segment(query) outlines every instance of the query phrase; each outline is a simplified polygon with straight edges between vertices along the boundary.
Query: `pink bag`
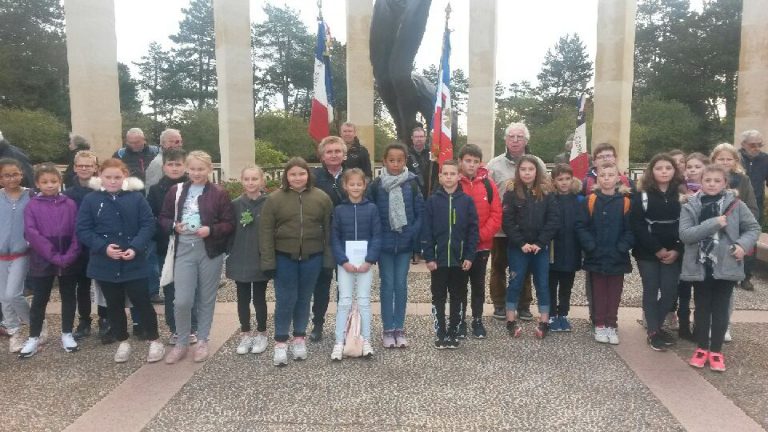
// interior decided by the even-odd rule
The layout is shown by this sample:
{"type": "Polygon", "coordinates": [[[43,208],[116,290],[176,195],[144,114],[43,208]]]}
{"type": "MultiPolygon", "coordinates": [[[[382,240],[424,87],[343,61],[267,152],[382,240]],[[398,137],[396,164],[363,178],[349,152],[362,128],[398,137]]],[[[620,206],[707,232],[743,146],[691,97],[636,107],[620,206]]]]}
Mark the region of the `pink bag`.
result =
{"type": "Polygon", "coordinates": [[[354,302],[352,306],[346,323],[344,347],[343,352],[344,357],[361,357],[363,353],[363,338],[361,335],[361,316],[356,302],[354,302]]]}

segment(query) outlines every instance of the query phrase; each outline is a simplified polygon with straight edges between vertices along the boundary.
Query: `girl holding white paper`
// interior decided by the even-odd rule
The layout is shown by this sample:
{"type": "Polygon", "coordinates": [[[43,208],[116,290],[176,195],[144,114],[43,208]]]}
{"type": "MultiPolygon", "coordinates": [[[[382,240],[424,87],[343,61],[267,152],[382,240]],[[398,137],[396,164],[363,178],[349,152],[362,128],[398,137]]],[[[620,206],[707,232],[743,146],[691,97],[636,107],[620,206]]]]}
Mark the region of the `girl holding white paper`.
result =
{"type": "Polygon", "coordinates": [[[341,361],[343,356],[346,323],[352,303],[353,290],[357,287],[357,300],[361,318],[361,334],[364,339],[363,346],[363,357],[372,357],[373,350],[370,343],[371,322],[370,293],[372,282],[371,266],[378,261],[381,245],[381,223],[376,205],[365,198],[366,180],[364,173],[357,167],[344,172],[342,185],[348,195],[348,199],[335,207],[332,220],[331,243],[333,255],[338,267],[337,271],[339,298],[336,319],[336,342],[331,356],[332,360],[341,361]]]}

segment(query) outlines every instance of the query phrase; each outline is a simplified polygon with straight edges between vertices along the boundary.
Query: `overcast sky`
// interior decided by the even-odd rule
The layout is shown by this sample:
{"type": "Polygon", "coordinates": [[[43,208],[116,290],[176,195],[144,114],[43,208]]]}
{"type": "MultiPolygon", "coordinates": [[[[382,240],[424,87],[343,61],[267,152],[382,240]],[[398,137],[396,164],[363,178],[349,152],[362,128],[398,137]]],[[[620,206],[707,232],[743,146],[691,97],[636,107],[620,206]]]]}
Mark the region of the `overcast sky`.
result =
{"type": "MultiPolygon", "coordinates": [[[[507,83],[525,80],[535,82],[546,52],[562,35],[577,33],[585,43],[589,57],[594,62],[596,40],[597,0],[498,0],[497,80],[507,83]]],[[[118,59],[135,69],[133,63],[146,53],[149,42],[156,41],[166,47],[170,46],[169,35],[176,33],[182,16],[181,9],[188,6],[190,0],[115,0],[118,59]]],[[[451,0],[453,12],[450,21],[452,50],[451,67],[468,70],[468,36],[470,0],[451,0]]],[[[425,34],[415,62],[418,68],[439,62],[444,13],[448,0],[433,0],[425,34]]],[[[334,38],[346,42],[345,0],[323,0],[323,13],[334,38]]],[[[317,0],[270,0],[275,5],[287,4],[299,11],[302,19],[313,34],[316,30],[317,0]]],[[[260,22],[264,20],[263,6],[268,0],[250,0],[252,22],[260,22]]]]}

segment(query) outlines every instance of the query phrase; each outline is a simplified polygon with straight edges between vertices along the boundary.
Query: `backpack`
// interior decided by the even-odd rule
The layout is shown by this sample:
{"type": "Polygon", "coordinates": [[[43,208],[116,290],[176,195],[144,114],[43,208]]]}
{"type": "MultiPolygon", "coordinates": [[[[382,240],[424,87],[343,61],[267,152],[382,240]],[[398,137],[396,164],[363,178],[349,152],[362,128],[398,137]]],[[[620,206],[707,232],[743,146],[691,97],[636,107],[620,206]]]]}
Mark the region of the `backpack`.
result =
{"type": "Polygon", "coordinates": [[[489,181],[488,177],[483,178],[483,183],[485,187],[489,205],[492,204],[494,196],[493,190],[489,181]]]}
{"type": "MultiPolygon", "coordinates": [[[[585,184],[583,192],[586,195],[591,194],[595,183],[596,183],[596,178],[591,176],[592,175],[587,175],[585,180],[585,184]]],[[[631,185],[628,177],[623,175],[619,175],[619,181],[626,187],[631,189],[631,185]]]]}
{"type": "MultiPolygon", "coordinates": [[[[652,234],[652,226],[655,224],[670,224],[677,223],[680,219],[668,220],[653,220],[646,218],[645,219],[648,225],[648,232],[652,234]]],[[[647,213],[648,205],[648,195],[645,191],[641,193],[643,213],[647,213]]]]}
{"type": "MultiPolygon", "coordinates": [[[[588,198],[588,212],[591,218],[592,214],[593,215],[595,203],[597,198],[597,194],[591,193],[588,198]]],[[[625,215],[630,211],[631,202],[629,198],[625,196],[624,201],[623,211],[625,215]]]]}

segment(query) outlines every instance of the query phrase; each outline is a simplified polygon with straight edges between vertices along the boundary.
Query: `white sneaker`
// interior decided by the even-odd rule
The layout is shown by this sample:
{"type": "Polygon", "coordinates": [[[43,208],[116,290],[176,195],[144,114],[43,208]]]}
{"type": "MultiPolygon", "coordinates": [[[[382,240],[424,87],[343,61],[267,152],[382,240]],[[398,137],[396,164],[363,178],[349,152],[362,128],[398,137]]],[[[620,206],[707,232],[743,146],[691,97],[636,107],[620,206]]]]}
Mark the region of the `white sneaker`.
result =
{"type": "Polygon", "coordinates": [[[732,340],[731,329],[730,324],[725,333],[723,341],[726,342],[731,342],[732,340]]]}
{"type": "Polygon", "coordinates": [[[608,343],[609,341],[608,335],[607,331],[608,329],[604,327],[595,327],[595,331],[594,336],[595,341],[599,343],[608,343]]]}
{"type": "Polygon", "coordinates": [[[363,346],[362,351],[363,357],[369,358],[374,356],[374,351],[368,340],[367,339],[363,341],[363,346]]]}
{"type": "Polygon", "coordinates": [[[297,361],[302,360],[306,360],[308,356],[305,339],[303,338],[296,338],[291,345],[291,352],[294,360],[297,361]]]}
{"type": "Polygon", "coordinates": [[[265,333],[259,333],[253,337],[253,344],[251,350],[251,354],[260,354],[266,351],[268,345],[268,341],[267,337],[265,333]]]}
{"type": "Polygon", "coordinates": [[[61,338],[61,343],[63,348],[65,352],[70,353],[77,351],[79,347],[72,334],[73,333],[62,333],[61,338]]]}
{"type": "Polygon", "coordinates": [[[12,333],[9,339],[9,351],[12,353],[19,353],[25,345],[25,341],[21,333],[21,329],[16,329],[15,333],[12,333]]]}
{"type": "Polygon", "coordinates": [[[32,356],[37,353],[39,345],[39,338],[35,337],[30,337],[24,344],[19,353],[19,358],[28,358],[32,356]]]}
{"type": "Polygon", "coordinates": [[[607,333],[608,343],[614,345],[618,345],[619,343],[619,337],[617,333],[617,329],[612,327],[608,327],[607,329],[606,327],[607,333]]]}
{"type": "Polygon", "coordinates": [[[274,348],[273,363],[274,366],[283,366],[288,364],[287,351],[287,345],[284,343],[277,343],[274,348]]]}
{"type": "Polygon", "coordinates": [[[124,341],[119,344],[117,351],[114,356],[114,361],[117,363],[123,363],[127,362],[130,356],[131,350],[131,346],[128,341],[124,341]]]}
{"type": "Polygon", "coordinates": [[[146,361],[149,363],[153,363],[162,360],[165,354],[165,347],[163,343],[158,340],[157,340],[150,342],[148,354],[146,361]]]}
{"type": "Polygon", "coordinates": [[[343,351],[344,345],[339,343],[337,343],[336,345],[335,343],[331,356],[331,360],[336,361],[341,361],[343,358],[343,351]]]}
{"type": "Polygon", "coordinates": [[[240,342],[236,349],[236,353],[240,355],[246,354],[250,351],[252,347],[254,342],[254,338],[247,334],[244,334],[241,338],[240,342]]]}

